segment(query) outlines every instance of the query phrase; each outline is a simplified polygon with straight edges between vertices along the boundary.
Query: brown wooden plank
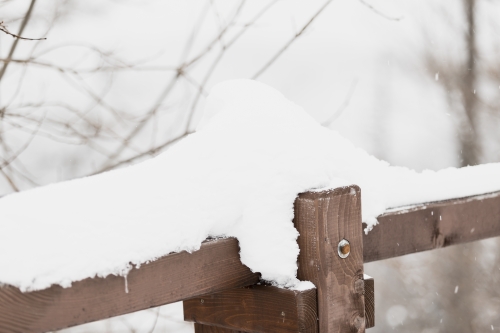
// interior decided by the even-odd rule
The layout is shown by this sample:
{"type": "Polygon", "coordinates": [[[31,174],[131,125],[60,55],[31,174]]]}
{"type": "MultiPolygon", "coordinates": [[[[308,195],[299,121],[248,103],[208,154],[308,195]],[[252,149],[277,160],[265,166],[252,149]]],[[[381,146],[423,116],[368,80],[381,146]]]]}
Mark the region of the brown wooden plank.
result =
{"type": "Polygon", "coordinates": [[[300,234],[298,241],[300,249],[298,275],[299,279],[312,281],[318,289],[319,333],[338,332],[364,332],[365,328],[364,310],[363,255],[363,240],[362,235],[360,189],[356,185],[324,192],[312,192],[299,195],[295,203],[295,225],[300,234]],[[350,255],[343,260],[338,253],[338,244],[343,238],[350,242],[350,255]]]}
{"type": "Polygon", "coordinates": [[[365,312],[366,328],[370,328],[375,326],[375,307],[374,280],[372,277],[365,274],[364,279],[365,312]]]}
{"type": "Polygon", "coordinates": [[[241,264],[239,257],[239,247],[236,239],[231,238],[207,242],[202,245],[200,250],[190,254],[185,252],[169,255],[133,270],[128,275],[128,293],[125,292],[125,281],[124,277],[110,276],[103,278],[87,279],[74,283],[72,287],[66,289],[56,286],[41,291],[22,293],[16,288],[9,286],[0,287],[0,333],[24,332],[45,332],[132,312],[174,302],[195,296],[255,284],[259,279],[259,275],[251,272],[249,268],[241,264]]]}
{"type": "Polygon", "coordinates": [[[266,333],[270,332],[283,333],[317,333],[317,310],[316,289],[297,291],[282,289],[272,286],[255,285],[247,288],[240,288],[203,296],[184,301],[184,320],[207,325],[212,325],[234,330],[246,332],[266,333]]]}
{"type": "Polygon", "coordinates": [[[385,213],[378,217],[379,225],[375,226],[368,234],[363,236],[364,250],[364,262],[370,262],[443,247],[451,245],[474,241],[493,237],[500,236],[500,192],[490,194],[430,203],[413,208],[385,213]]]}
{"type": "Polygon", "coordinates": [[[197,323],[194,324],[195,332],[196,333],[247,333],[240,331],[236,331],[220,327],[214,326],[205,325],[197,323]]]}
{"type": "MultiPolygon", "coordinates": [[[[298,331],[294,327],[294,332],[300,332],[307,331],[317,316],[317,308],[316,293],[305,292],[306,293],[280,289],[275,287],[266,287],[263,291],[261,286],[255,286],[227,291],[211,295],[200,296],[199,298],[184,301],[184,312],[185,320],[199,323],[201,333],[208,329],[200,326],[216,325],[227,328],[229,332],[237,332],[232,329],[243,331],[245,329],[255,332],[290,332],[288,328],[266,327],[266,323],[273,314],[280,313],[283,302],[291,302],[297,304],[298,310],[297,314],[298,331]],[[250,329],[253,327],[262,327],[262,330],[250,329]],[[262,317],[260,313],[264,313],[266,317],[262,317]],[[284,293],[290,293],[287,297],[284,293]]],[[[364,273],[365,316],[366,320],[366,328],[375,327],[374,279],[364,273]]],[[[317,327],[308,331],[316,332],[317,327]]]]}

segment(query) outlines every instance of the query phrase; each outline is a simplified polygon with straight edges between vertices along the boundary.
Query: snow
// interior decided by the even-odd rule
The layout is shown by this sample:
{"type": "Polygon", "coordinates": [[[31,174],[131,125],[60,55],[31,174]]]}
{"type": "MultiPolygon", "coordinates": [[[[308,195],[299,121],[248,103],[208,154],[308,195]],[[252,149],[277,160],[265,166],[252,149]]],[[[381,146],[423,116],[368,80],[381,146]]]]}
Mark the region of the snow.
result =
{"type": "Polygon", "coordinates": [[[303,291],[311,289],[315,289],[316,287],[312,282],[308,281],[300,281],[296,283],[289,289],[297,291],[303,291]]]}
{"type": "Polygon", "coordinates": [[[273,88],[252,80],[233,80],[219,84],[213,88],[207,102],[204,115],[196,132],[156,158],[134,166],[94,176],[56,184],[6,196],[0,200],[0,282],[16,286],[24,291],[43,289],[55,283],[67,288],[73,282],[89,277],[112,274],[126,275],[132,264],[140,265],[172,252],[195,251],[208,236],[234,236],[240,241],[242,262],[267,280],[281,286],[304,288],[296,279],[296,261],[299,251],[296,241],[298,233],[292,225],[294,200],[299,192],[357,184],[362,188],[363,219],[369,231],[377,222],[376,217],[388,208],[457,197],[500,191],[500,164],[490,164],[459,169],[450,168],[436,172],[426,171],[420,173],[401,167],[394,167],[369,155],[335,132],[321,126],[300,107],[291,102],[273,88]]]}

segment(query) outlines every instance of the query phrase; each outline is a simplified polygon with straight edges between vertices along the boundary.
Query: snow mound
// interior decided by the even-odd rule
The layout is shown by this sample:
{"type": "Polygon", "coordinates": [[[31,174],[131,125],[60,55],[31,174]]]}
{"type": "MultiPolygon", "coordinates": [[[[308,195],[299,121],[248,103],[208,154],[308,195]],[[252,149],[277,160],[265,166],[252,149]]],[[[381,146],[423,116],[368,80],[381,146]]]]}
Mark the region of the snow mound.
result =
{"type": "Polygon", "coordinates": [[[296,279],[296,261],[299,251],[296,241],[298,234],[293,225],[293,203],[298,193],[313,189],[328,188],[357,184],[363,189],[363,219],[370,229],[376,222],[376,217],[389,207],[489,192],[500,189],[500,164],[418,173],[401,167],[392,167],[357,148],[337,133],[322,127],[303,110],[272,88],[251,80],[227,81],[214,87],[208,99],[204,116],[197,131],[158,157],[134,166],[86,178],[55,184],[8,196],[0,200],[0,282],[16,286],[24,291],[41,289],[57,284],[67,287],[73,282],[89,277],[126,273],[130,267],[129,263],[141,264],[172,252],[197,250],[207,236],[235,236],[240,241],[242,262],[254,271],[261,272],[263,278],[283,286],[303,288],[296,279]]]}

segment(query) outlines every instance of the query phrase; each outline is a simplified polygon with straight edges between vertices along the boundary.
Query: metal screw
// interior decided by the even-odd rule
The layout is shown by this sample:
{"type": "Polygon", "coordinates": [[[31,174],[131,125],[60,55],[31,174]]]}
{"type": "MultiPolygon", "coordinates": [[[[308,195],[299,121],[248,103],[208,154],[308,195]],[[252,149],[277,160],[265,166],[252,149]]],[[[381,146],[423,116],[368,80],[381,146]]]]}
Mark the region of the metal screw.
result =
{"type": "Polygon", "coordinates": [[[338,247],[338,254],[340,258],[344,259],[348,257],[350,253],[350,244],[347,240],[343,239],[339,242],[338,247]]]}
{"type": "Polygon", "coordinates": [[[199,302],[204,303],[204,299],[200,299],[202,300],[199,302]]]}

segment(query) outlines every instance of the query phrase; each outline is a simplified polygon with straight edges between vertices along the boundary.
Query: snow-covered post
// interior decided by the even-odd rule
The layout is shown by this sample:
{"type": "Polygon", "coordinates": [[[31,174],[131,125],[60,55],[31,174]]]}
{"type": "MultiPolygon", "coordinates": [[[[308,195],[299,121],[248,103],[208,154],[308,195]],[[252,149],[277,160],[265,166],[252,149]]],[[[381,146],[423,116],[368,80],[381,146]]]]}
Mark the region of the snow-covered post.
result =
{"type": "Polygon", "coordinates": [[[360,190],[357,185],[320,192],[308,192],[299,195],[295,202],[295,225],[300,234],[298,241],[300,252],[298,260],[298,279],[312,281],[317,288],[302,291],[263,285],[234,289],[214,294],[202,296],[184,301],[184,319],[196,323],[195,328],[196,333],[274,332],[331,333],[364,332],[365,328],[374,327],[374,286],[373,279],[363,274],[363,236],[362,232],[360,190]]]}
{"type": "Polygon", "coordinates": [[[319,327],[319,333],[338,332],[364,332],[366,327],[365,318],[365,305],[363,271],[363,244],[361,214],[361,197],[360,188],[356,186],[352,186],[321,192],[309,192],[301,194],[295,202],[295,225],[300,234],[298,241],[300,249],[298,275],[299,280],[308,280],[314,283],[317,288],[319,327]]]}

